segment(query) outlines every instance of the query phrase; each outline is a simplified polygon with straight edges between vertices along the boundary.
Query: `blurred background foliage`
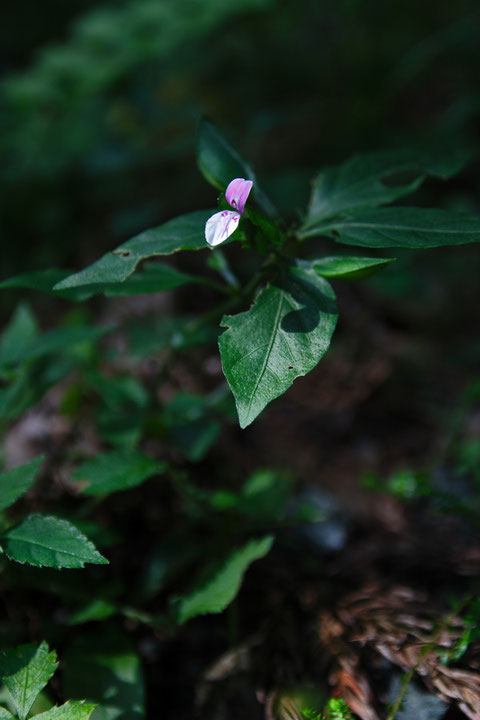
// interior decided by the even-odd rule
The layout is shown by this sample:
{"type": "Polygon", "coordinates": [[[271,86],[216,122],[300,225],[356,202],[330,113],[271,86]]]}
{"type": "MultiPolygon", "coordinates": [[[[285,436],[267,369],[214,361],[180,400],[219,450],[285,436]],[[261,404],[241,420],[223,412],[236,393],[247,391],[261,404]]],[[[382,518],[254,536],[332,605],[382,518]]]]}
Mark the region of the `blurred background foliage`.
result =
{"type": "MultiPolygon", "coordinates": [[[[182,212],[212,204],[212,193],[194,167],[195,131],[201,115],[211,116],[258,169],[279,205],[290,218],[296,216],[308,197],[309,177],[324,164],[341,161],[353,152],[394,146],[434,135],[475,147],[478,142],[480,53],[479,48],[480,12],[474,0],[388,3],[353,0],[241,0],[129,0],[109,2],[45,0],[41,3],[19,0],[1,10],[0,158],[2,233],[2,277],[51,265],[79,267],[135,232],[182,212]]],[[[462,207],[474,205],[480,182],[471,176],[466,190],[460,180],[447,202],[462,207]]]]}

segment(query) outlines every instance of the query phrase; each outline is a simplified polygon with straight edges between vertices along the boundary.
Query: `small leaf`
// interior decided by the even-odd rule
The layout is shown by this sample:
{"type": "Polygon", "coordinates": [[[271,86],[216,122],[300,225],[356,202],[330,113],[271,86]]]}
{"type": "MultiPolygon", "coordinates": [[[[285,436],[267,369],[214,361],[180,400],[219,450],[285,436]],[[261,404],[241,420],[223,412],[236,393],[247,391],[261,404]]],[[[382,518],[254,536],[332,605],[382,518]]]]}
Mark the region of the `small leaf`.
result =
{"type": "Polygon", "coordinates": [[[241,178],[253,181],[253,194],[258,203],[268,215],[275,216],[277,212],[270,201],[264,194],[260,188],[253,169],[229,143],[214,124],[205,118],[200,121],[197,145],[197,163],[200,170],[207,181],[218,189],[224,191],[232,179],[241,178]]]}
{"type": "Polygon", "coordinates": [[[21,303],[16,309],[12,318],[1,336],[0,345],[0,366],[13,365],[23,360],[24,353],[34,342],[38,335],[38,329],[36,321],[29,306],[25,303],[21,303]]]}
{"type": "Polygon", "coordinates": [[[385,267],[395,261],[395,258],[380,258],[366,257],[344,256],[332,256],[310,261],[311,265],[315,272],[323,277],[330,278],[355,279],[365,277],[385,267]]]}
{"type": "Polygon", "coordinates": [[[121,450],[101,454],[78,467],[71,479],[75,481],[79,481],[88,483],[82,490],[83,494],[90,495],[102,495],[121,490],[126,490],[140,484],[154,475],[162,472],[167,468],[165,463],[146,456],[137,451],[125,451],[121,450]]]}
{"type": "Polygon", "coordinates": [[[44,455],[39,457],[27,463],[0,474],[0,510],[4,510],[11,505],[27,491],[33,484],[40,465],[44,459],[44,455]]]}
{"type": "Polygon", "coordinates": [[[56,706],[45,712],[34,716],[38,720],[88,720],[97,705],[83,701],[70,701],[60,706],[56,706]]]}
{"type": "Polygon", "coordinates": [[[64,520],[51,516],[32,514],[19,524],[8,531],[0,540],[2,546],[8,558],[20,563],[26,563],[40,567],[67,568],[83,568],[85,563],[102,564],[109,564],[107,560],[98,552],[92,542],[79,531],[75,526],[64,520]]]}
{"type": "Polygon", "coordinates": [[[218,338],[224,374],[234,395],[241,428],[245,427],[253,421],[269,402],[285,392],[297,377],[305,375],[315,367],[328,349],[338,317],[334,293],[327,281],[317,275],[308,264],[299,264],[282,273],[276,281],[260,292],[249,310],[239,315],[223,317],[222,326],[229,328],[218,338]]]}
{"type": "Polygon", "coordinates": [[[206,220],[213,214],[216,210],[202,210],[175,218],[158,227],[147,230],[136,236],[103,257],[87,268],[66,278],[54,286],[53,290],[59,290],[88,285],[100,285],[123,282],[132,274],[140,261],[155,256],[168,255],[181,250],[197,250],[207,247],[204,233],[206,220]]]}
{"type": "Polygon", "coordinates": [[[75,625],[93,621],[102,621],[114,615],[117,611],[116,606],[109,602],[98,597],[72,614],[68,622],[69,625],[75,625]]]}
{"type": "Polygon", "coordinates": [[[40,645],[23,645],[16,648],[7,650],[0,653],[0,677],[3,683],[7,688],[11,696],[20,720],[24,720],[39,693],[43,689],[55,672],[58,666],[55,650],[50,652],[47,644],[44,640],[40,645]]]}
{"type": "Polygon", "coordinates": [[[178,623],[182,624],[193,617],[202,614],[220,613],[230,604],[238,592],[245,572],[252,562],[265,556],[271,549],[274,539],[272,534],[256,540],[251,541],[235,552],[224,562],[208,580],[195,589],[191,593],[176,600],[175,605],[176,614],[178,623]]]}
{"type": "Polygon", "coordinates": [[[355,155],[344,163],[338,166],[324,168],[314,182],[308,212],[303,228],[313,228],[321,221],[349,210],[372,207],[392,202],[397,199],[416,190],[427,174],[445,179],[459,171],[466,162],[467,156],[463,150],[456,148],[447,153],[443,147],[430,149],[424,148],[414,148],[355,155]],[[392,184],[384,183],[406,173],[413,174],[413,179],[392,184]]]}
{"type": "Polygon", "coordinates": [[[5,708],[1,706],[0,707],[0,720],[14,720],[14,716],[5,708]]]}

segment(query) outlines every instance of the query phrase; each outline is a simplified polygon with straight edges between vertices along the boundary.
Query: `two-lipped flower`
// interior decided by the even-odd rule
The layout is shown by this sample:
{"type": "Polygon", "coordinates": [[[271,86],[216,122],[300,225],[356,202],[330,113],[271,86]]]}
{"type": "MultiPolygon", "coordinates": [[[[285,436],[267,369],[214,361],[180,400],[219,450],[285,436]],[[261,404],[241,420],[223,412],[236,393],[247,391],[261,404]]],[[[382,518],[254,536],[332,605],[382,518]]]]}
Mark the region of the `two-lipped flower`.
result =
{"type": "Polygon", "coordinates": [[[213,247],[223,242],[237,229],[240,219],[244,212],[245,204],[252,188],[253,182],[242,178],[235,178],[229,184],[225,193],[225,197],[232,210],[223,210],[216,213],[210,217],[206,223],[205,230],[205,237],[208,244],[213,247]]]}

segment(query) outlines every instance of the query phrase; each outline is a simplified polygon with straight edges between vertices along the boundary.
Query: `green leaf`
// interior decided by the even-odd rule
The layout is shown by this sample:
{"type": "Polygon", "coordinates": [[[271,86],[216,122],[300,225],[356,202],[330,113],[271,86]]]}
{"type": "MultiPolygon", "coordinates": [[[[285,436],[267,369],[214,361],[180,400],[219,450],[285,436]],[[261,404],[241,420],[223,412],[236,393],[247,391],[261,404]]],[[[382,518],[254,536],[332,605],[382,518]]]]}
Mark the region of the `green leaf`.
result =
{"type": "MultiPolygon", "coordinates": [[[[363,210],[350,213],[346,216],[320,225],[313,234],[322,234],[332,236],[339,242],[346,244],[377,248],[394,247],[401,247],[421,249],[443,246],[464,244],[480,241],[480,217],[434,209],[399,207],[392,207],[373,210],[363,210]]],[[[301,235],[307,237],[310,233],[301,235]]]]}
{"type": "Polygon", "coordinates": [[[164,412],[164,423],[170,432],[170,436],[175,446],[193,463],[203,459],[218,436],[220,431],[220,425],[212,411],[211,402],[208,396],[201,396],[190,393],[178,392],[164,412]]]}
{"type": "Polygon", "coordinates": [[[98,597],[82,607],[72,614],[68,622],[69,625],[75,625],[93,621],[102,621],[114,615],[117,611],[116,606],[109,602],[98,597]]]}
{"type": "Polygon", "coordinates": [[[47,644],[44,640],[39,646],[35,644],[20,646],[14,649],[9,649],[0,653],[0,678],[10,693],[18,715],[21,720],[25,718],[39,693],[43,689],[55,672],[58,666],[55,650],[50,652],[47,644]]]}
{"type": "Polygon", "coordinates": [[[207,247],[204,231],[207,220],[216,210],[202,210],[175,218],[158,227],[147,230],[136,236],[103,257],[87,268],[66,278],[54,286],[54,290],[61,290],[81,286],[123,282],[132,274],[140,261],[155,256],[168,255],[181,250],[197,250],[207,247]]]}
{"type": "Polygon", "coordinates": [[[433,149],[415,148],[355,155],[344,163],[338,166],[324,168],[314,182],[307,217],[303,226],[303,230],[314,228],[321,221],[352,209],[374,207],[391,202],[417,189],[424,179],[425,175],[431,175],[446,179],[460,170],[467,159],[465,152],[458,148],[448,152],[443,147],[433,149]],[[413,176],[407,183],[404,178],[405,173],[413,176]],[[400,182],[391,182],[400,176],[400,182]]]}
{"type": "Polygon", "coordinates": [[[27,463],[0,474],[0,510],[4,510],[11,505],[27,491],[33,484],[40,465],[44,459],[44,455],[39,457],[27,463]]]}
{"type": "Polygon", "coordinates": [[[323,277],[330,278],[355,279],[367,276],[385,267],[395,261],[395,258],[381,258],[367,257],[345,256],[332,256],[310,261],[311,265],[315,272],[323,277]]]}
{"type": "Polygon", "coordinates": [[[67,568],[83,568],[85,563],[102,564],[109,564],[107,560],[98,552],[92,542],[79,531],[75,526],[64,520],[51,516],[32,514],[19,524],[8,531],[0,540],[2,546],[8,558],[20,563],[26,563],[40,567],[67,568]]]}
{"type": "Polygon", "coordinates": [[[99,626],[94,632],[84,631],[76,636],[64,655],[63,688],[68,697],[86,697],[89,702],[99,703],[92,716],[92,720],[140,720],[145,717],[145,696],[141,664],[130,641],[122,635],[121,627],[113,626],[106,631],[99,626]]]}
{"type": "Polygon", "coordinates": [[[60,291],[54,291],[53,287],[71,274],[69,271],[58,269],[46,269],[19,275],[5,280],[0,283],[0,289],[27,289],[50,293],[55,296],[75,301],[82,301],[90,297],[94,293],[81,289],[75,289],[60,291]]]}
{"type": "Polygon", "coordinates": [[[0,706],[0,720],[14,720],[14,716],[5,708],[0,706]]]}
{"type": "Polygon", "coordinates": [[[83,301],[99,293],[104,293],[108,296],[126,296],[158,292],[173,289],[191,283],[201,283],[205,282],[204,278],[181,272],[166,264],[152,263],[144,266],[141,272],[121,282],[103,283],[94,284],[62,290],[52,289],[72,274],[62,270],[44,270],[14,277],[0,283],[0,288],[20,288],[33,289],[49,293],[53,295],[76,301],[83,301]]]}
{"type": "Polygon", "coordinates": [[[244,573],[252,562],[265,556],[271,549],[274,539],[272,534],[256,540],[251,541],[229,556],[227,560],[219,567],[215,571],[209,579],[196,588],[189,594],[175,600],[175,607],[177,620],[180,625],[197,615],[204,614],[220,613],[232,602],[239,590],[244,573]]]}
{"type": "Polygon", "coordinates": [[[28,304],[22,302],[16,309],[12,318],[1,336],[0,345],[0,366],[12,365],[22,360],[25,352],[34,342],[38,335],[38,329],[36,321],[28,304]]]}
{"type": "Polygon", "coordinates": [[[334,293],[330,285],[307,264],[298,264],[281,273],[276,281],[260,292],[250,310],[235,316],[223,317],[222,326],[229,328],[218,338],[224,373],[234,395],[241,428],[245,427],[253,421],[269,402],[285,392],[297,377],[305,375],[314,368],[328,349],[338,316],[334,293]]]}
{"type": "Polygon", "coordinates": [[[145,264],[140,273],[135,274],[122,283],[114,283],[103,286],[103,292],[108,296],[122,296],[152,293],[173,289],[191,283],[203,283],[205,279],[190,274],[184,273],[166,264],[155,263],[145,264]]]}
{"type": "Polygon", "coordinates": [[[199,124],[197,147],[197,163],[200,170],[207,181],[218,189],[224,191],[231,180],[238,177],[242,177],[255,182],[255,174],[252,168],[228,142],[213,123],[204,117],[199,124]]]}
{"type": "Polygon", "coordinates": [[[89,483],[81,489],[84,495],[102,495],[121,490],[126,490],[140,484],[154,475],[162,472],[167,468],[165,463],[146,456],[135,450],[125,451],[121,450],[101,454],[78,467],[71,479],[77,481],[89,483]]]}
{"type": "Polygon", "coordinates": [[[270,201],[264,194],[259,186],[254,170],[228,142],[215,125],[204,117],[200,122],[197,143],[197,163],[200,170],[207,181],[218,189],[224,191],[232,179],[240,177],[254,182],[252,192],[258,203],[268,215],[274,216],[278,213],[270,201]]]}
{"type": "Polygon", "coordinates": [[[45,712],[34,716],[38,720],[88,720],[96,706],[96,704],[88,703],[81,701],[70,701],[60,706],[56,706],[45,712]]]}

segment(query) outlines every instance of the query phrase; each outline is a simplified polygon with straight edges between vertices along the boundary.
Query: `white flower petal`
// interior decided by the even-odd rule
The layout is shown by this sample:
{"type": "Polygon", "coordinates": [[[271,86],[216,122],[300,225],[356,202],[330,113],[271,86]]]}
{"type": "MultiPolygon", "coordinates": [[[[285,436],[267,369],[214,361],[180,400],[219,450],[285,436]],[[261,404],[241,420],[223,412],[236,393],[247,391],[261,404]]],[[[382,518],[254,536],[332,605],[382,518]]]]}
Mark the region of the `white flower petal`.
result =
{"type": "Polygon", "coordinates": [[[216,213],[209,218],[205,227],[205,236],[207,243],[211,246],[215,246],[223,242],[237,229],[240,218],[240,214],[233,211],[224,210],[216,213]]]}

